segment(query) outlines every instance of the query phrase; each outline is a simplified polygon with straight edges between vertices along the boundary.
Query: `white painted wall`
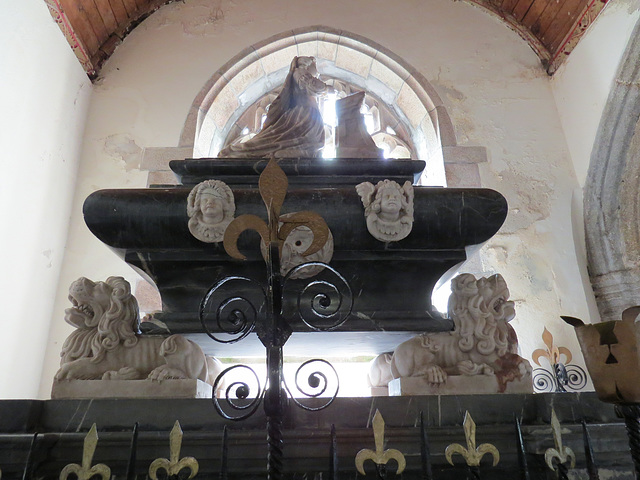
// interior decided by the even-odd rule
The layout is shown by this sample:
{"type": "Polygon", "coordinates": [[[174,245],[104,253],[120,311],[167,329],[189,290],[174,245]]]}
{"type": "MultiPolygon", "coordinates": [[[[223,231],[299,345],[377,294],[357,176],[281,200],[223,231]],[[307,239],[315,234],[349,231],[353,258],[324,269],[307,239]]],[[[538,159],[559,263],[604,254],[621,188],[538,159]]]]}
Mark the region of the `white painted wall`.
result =
{"type": "Polygon", "coordinates": [[[143,147],[176,146],[185,119],[193,99],[213,73],[245,47],[288,29],[320,24],[363,35],[389,48],[423,73],[441,95],[456,127],[459,145],[487,146],[489,162],[481,166],[482,184],[505,194],[511,208],[504,230],[483,249],[483,264],[487,273],[502,272],[517,303],[518,318],[513,323],[521,339],[522,355],[529,358],[534,349],[543,347],[541,336],[545,324],[558,344],[571,348],[580,364],[579,350],[573,331],[558,320],[561,313],[589,320],[589,292],[582,288],[584,272],[574,248],[571,214],[572,199],[578,185],[550,81],[533,52],[518,36],[484,11],[462,2],[446,0],[398,1],[370,0],[303,2],[246,0],[242,2],[189,0],[164,6],[132,32],[105,65],[100,82],[95,85],[85,132],[81,167],[73,207],[67,252],[56,299],[40,393],[45,398],[49,393],[61,345],[69,330],[62,319],[69,283],[82,274],[96,280],[120,274],[135,282],[136,275],[88,232],[81,218],[81,202],[94,190],[113,187],[144,187],[147,175],[138,168],[143,147]]]}
{"type": "Polygon", "coordinates": [[[0,145],[2,151],[2,185],[0,189],[0,215],[2,227],[0,234],[0,303],[2,307],[0,318],[0,398],[32,398],[37,396],[45,353],[52,310],[62,263],[86,110],[90,99],[91,84],[42,0],[1,1],[4,28],[0,30],[0,145]]]}
{"type": "Polygon", "coordinates": [[[584,186],[593,144],[603,111],[623,54],[633,29],[640,18],[640,2],[636,0],[610,0],[566,61],[555,74],[552,80],[552,87],[562,125],[580,186],[584,186]]]}

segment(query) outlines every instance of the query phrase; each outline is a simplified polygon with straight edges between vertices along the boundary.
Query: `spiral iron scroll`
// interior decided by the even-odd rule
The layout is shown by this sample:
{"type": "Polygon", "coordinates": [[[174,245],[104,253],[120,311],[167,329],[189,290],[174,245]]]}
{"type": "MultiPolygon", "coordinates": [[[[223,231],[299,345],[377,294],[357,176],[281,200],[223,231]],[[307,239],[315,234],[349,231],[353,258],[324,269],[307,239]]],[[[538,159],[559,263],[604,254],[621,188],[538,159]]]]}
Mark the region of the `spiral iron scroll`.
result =
{"type": "Polygon", "coordinates": [[[243,420],[254,414],[263,399],[264,391],[261,386],[258,376],[254,370],[245,365],[235,365],[226,369],[219,374],[214,383],[212,401],[215,408],[220,415],[225,419],[237,421],[243,420]],[[223,405],[214,393],[218,391],[219,386],[225,381],[225,377],[230,378],[229,372],[239,370],[248,370],[253,377],[253,381],[247,380],[232,380],[224,390],[226,403],[223,405]],[[255,397],[251,394],[255,392],[255,397]]]}
{"type": "Polygon", "coordinates": [[[331,331],[342,325],[348,318],[351,313],[353,305],[353,297],[351,289],[347,281],[339,272],[329,265],[321,262],[309,262],[297,266],[290,270],[283,282],[283,300],[288,292],[294,293],[293,297],[297,298],[297,303],[293,311],[298,314],[304,323],[314,331],[331,331]],[[321,267],[322,271],[316,275],[307,283],[293,278],[301,270],[310,267],[321,267]]]}
{"type": "Polygon", "coordinates": [[[220,343],[234,343],[240,341],[253,331],[257,318],[265,303],[266,297],[264,290],[257,282],[247,278],[234,276],[225,278],[212,287],[202,300],[199,311],[199,316],[203,329],[209,337],[220,343]],[[211,329],[208,324],[212,321],[216,325],[217,329],[211,329]]]}
{"type": "MultiPolygon", "coordinates": [[[[552,372],[544,368],[537,368],[533,370],[533,382],[534,388],[537,393],[552,392],[561,392],[560,386],[557,376],[552,372]]],[[[562,386],[572,391],[578,391],[583,389],[587,383],[587,375],[583,368],[577,365],[571,364],[565,365],[566,376],[565,381],[562,386]]]]}
{"type": "Polygon", "coordinates": [[[285,381],[285,387],[290,397],[294,403],[305,410],[312,411],[319,411],[329,406],[336,399],[339,389],[339,377],[334,367],[328,361],[321,359],[313,359],[305,362],[298,367],[295,376],[295,384],[297,389],[307,398],[324,398],[323,402],[316,406],[309,406],[302,403],[293,395],[285,381]],[[305,385],[301,384],[303,380],[307,383],[305,385]],[[330,395],[324,395],[329,391],[330,395]]]}

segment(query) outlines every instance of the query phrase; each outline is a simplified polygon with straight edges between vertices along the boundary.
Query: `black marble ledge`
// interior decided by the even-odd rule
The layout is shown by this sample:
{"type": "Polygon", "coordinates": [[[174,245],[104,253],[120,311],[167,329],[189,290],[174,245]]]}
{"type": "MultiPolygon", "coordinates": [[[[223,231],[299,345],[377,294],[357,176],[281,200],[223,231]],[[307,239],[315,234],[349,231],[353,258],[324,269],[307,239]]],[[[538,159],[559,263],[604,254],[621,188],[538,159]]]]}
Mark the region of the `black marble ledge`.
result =
{"type": "MultiPolygon", "coordinates": [[[[402,183],[407,180],[413,182],[415,177],[425,168],[427,162],[420,160],[398,159],[359,159],[287,158],[278,160],[278,164],[289,178],[289,183],[303,188],[315,188],[319,186],[348,185],[355,185],[364,181],[375,183],[386,178],[402,183]]],[[[269,159],[245,159],[202,158],[198,159],[172,160],[169,166],[183,185],[194,185],[210,178],[221,180],[231,186],[257,186],[259,176],[267,165],[269,159]]]]}
{"type": "MultiPolygon", "coordinates": [[[[332,232],[336,251],[347,250],[374,252],[459,250],[485,241],[495,234],[503,223],[507,214],[507,202],[501,194],[489,189],[447,189],[428,187],[414,187],[414,224],[409,236],[398,242],[384,243],[373,238],[367,230],[363,206],[355,188],[319,188],[313,191],[289,189],[281,214],[306,210],[314,211],[322,216],[332,232]]],[[[86,224],[94,235],[106,244],[117,250],[138,249],[157,250],[172,249],[199,252],[206,256],[224,255],[222,244],[204,244],[189,234],[186,207],[189,188],[177,187],[169,189],[131,189],[101,190],[93,193],[85,201],[83,209],[86,224]]],[[[257,189],[234,189],[236,215],[253,214],[266,220],[266,209],[257,189]]],[[[254,237],[242,235],[237,246],[243,253],[260,251],[254,237]]]]}
{"type": "MultiPolygon", "coordinates": [[[[303,429],[329,429],[334,424],[342,429],[369,429],[375,411],[379,409],[388,428],[411,428],[416,426],[421,411],[428,427],[461,427],[466,410],[470,412],[478,426],[511,425],[515,417],[520,418],[524,427],[546,427],[550,425],[551,408],[554,408],[561,424],[579,424],[583,419],[589,424],[618,424],[622,422],[615,414],[613,405],[600,402],[594,392],[557,394],[516,394],[435,396],[338,398],[326,409],[316,412],[305,411],[290,403],[285,421],[285,428],[292,430],[303,429]]],[[[176,420],[180,420],[185,431],[204,431],[220,428],[224,425],[235,425],[237,429],[262,428],[266,419],[261,408],[249,419],[238,423],[230,422],[219,417],[209,399],[97,399],[93,400],[0,400],[0,434],[44,432],[63,433],[88,431],[93,423],[97,423],[101,430],[126,431],[137,421],[143,429],[170,430],[176,420]]],[[[309,398],[307,402],[311,407],[323,401],[309,398]]]]}
{"type": "MultiPolygon", "coordinates": [[[[484,242],[500,228],[508,212],[505,198],[495,191],[483,189],[444,189],[415,187],[415,219],[412,232],[402,241],[391,243],[377,241],[367,231],[362,202],[354,187],[310,190],[293,189],[289,191],[282,212],[313,210],[322,215],[332,231],[334,239],[334,255],[330,263],[349,283],[354,300],[352,319],[339,328],[344,331],[440,331],[452,328],[431,306],[431,290],[441,276],[466,259],[466,247],[484,242]]],[[[246,277],[264,286],[267,282],[265,265],[260,252],[258,234],[250,231],[241,235],[238,244],[240,251],[247,255],[247,261],[234,260],[225,253],[221,244],[204,244],[190,235],[186,211],[188,188],[178,187],[169,189],[103,190],[90,195],[84,203],[85,222],[94,234],[158,287],[164,307],[156,317],[174,333],[203,332],[198,315],[199,304],[213,284],[228,276],[246,277]]],[[[235,189],[237,215],[252,214],[266,218],[265,206],[257,189],[235,189]]],[[[310,331],[296,315],[296,292],[284,299],[285,316],[296,331],[310,331]]],[[[313,278],[320,279],[327,270],[313,278]]]]}

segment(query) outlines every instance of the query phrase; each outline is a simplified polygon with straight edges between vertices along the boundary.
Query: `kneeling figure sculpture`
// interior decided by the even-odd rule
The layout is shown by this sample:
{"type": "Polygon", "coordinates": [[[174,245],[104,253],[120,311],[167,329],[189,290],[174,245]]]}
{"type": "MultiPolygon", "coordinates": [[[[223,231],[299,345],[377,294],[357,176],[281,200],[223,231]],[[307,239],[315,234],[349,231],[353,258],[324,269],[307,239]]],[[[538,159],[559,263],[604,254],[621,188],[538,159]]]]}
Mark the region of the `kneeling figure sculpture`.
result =
{"type": "Polygon", "coordinates": [[[518,345],[515,330],[507,323],[515,317],[514,301],[508,301],[509,293],[506,283],[500,274],[476,280],[472,274],[461,274],[452,280],[452,293],[449,300],[448,312],[454,323],[454,330],[450,332],[426,333],[413,338],[399,345],[394,352],[391,363],[391,370],[394,378],[417,377],[424,377],[429,384],[442,385],[446,383],[449,376],[474,376],[481,375],[494,376],[497,382],[498,392],[505,392],[508,383],[516,380],[531,383],[531,365],[517,354],[518,345]]]}
{"type": "Polygon", "coordinates": [[[162,336],[139,336],[139,316],[137,300],[132,294],[129,283],[121,277],[110,277],[104,282],[96,282],[82,277],[71,284],[68,297],[74,306],[65,310],[65,321],[77,328],[65,341],[61,354],[61,367],[55,376],[56,380],[84,379],[123,380],[149,379],[160,381],[167,379],[197,379],[212,384],[217,370],[216,360],[206,356],[198,345],[180,335],[162,336]]]}

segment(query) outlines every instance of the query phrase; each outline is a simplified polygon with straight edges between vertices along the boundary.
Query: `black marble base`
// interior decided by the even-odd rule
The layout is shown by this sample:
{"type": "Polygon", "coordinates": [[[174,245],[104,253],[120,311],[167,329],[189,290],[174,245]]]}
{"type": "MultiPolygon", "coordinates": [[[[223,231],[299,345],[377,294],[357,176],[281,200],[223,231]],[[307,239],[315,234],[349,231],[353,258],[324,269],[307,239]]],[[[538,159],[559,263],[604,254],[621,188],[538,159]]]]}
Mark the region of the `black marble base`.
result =
{"type": "MultiPolygon", "coordinates": [[[[506,217],[507,207],[505,199],[495,191],[483,189],[448,189],[415,187],[415,220],[411,234],[400,242],[384,243],[372,237],[366,227],[363,207],[355,188],[289,189],[282,213],[312,209],[322,215],[333,233],[335,248],[331,264],[350,284],[354,303],[351,317],[338,330],[350,332],[365,331],[441,331],[453,326],[431,307],[432,289],[440,277],[466,258],[465,247],[485,241],[497,231],[506,217]]],[[[105,190],[89,195],[84,206],[85,220],[91,231],[129,263],[156,284],[162,296],[163,311],[158,317],[173,333],[192,333],[204,331],[197,316],[200,303],[211,286],[227,276],[246,277],[265,287],[267,283],[266,268],[260,252],[258,235],[253,232],[242,233],[238,246],[247,257],[246,261],[235,260],[227,255],[221,244],[205,244],[194,238],[187,228],[186,201],[189,188],[177,187],[172,189],[105,190]]],[[[312,330],[303,323],[298,312],[297,293],[318,277],[304,281],[293,281],[285,287],[284,315],[294,331],[307,332],[312,330]]],[[[265,218],[265,208],[257,189],[234,189],[238,215],[249,213],[265,218]]],[[[259,295],[253,302],[261,317],[259,295]]]]}
{"type": "MultiPolygon", "coordinates": [[[[581,421],[586,420],[592,440],[596,462],[604,479],[604,475],[633,479],[633,465],[629,454],[624,424],[616,417],[613,406],[600,402],[593,393],[573,394],[445,396],[398,398],[339,398],[327,409],[317,412],[306,412],[291,404],[288,408],[284,426],[285,478],[312,478],[320,472],[326,475],[329,468],[329,445],[331,424],[336,427],[338,468],[342,478],[355,478],[354,456],[362,448],[375,449],[371,421],[377,408],[385,420],[385,449],[396,448],[406,456],[407,468],[402,478],[423,478],[421,473],[419,415],[423,412],[429,443],[435,478],[466,479],[468,474],[461,456],[454,456],[455,467],[447,465],[443,452],[450,443],[466,444],[462,427],[465,411],[469,411],[477,425],[476,444],[491,443],[500,451],[500,463],[494,468],[488,455],[481,464],[481,478],[502,479],[522,478],[518,456],[514,418],[521,418],[525,451],[531,479],[551,479],[557,476],[544,465],[544,451],[554,446],[550,425],[551,405],[555,410],[562,427],[562,441],[577,455],[577,478],[586,478],[581,421]]],[[[180,421],[184,434],[180,456],[194,456],[200,464],[199,478],[218,478],[223,426],[228,428],[229,478],[264,478],[266,451],[264,414],[260,408],[253,417],[237,424],[220,418],[209,400],[52,400],[48,401],[0,401],[0,466],[4,479],[21,479],[33,432],[40,432],[34,455],[34,478],[57,479],[61,469],[68,463],[80,463],[84,436],[93,423],[97,424],[100,438],[96,449],[93,463],[103,462],[110,466],[116,478],[123,478],[129,456],[131,431],[135,422],[140,423],[136,470],[141,480],[154,458],[169,457],[169,433],[176,419],[180,421]]],[[[365,467],[374,479],[372,463],[365,467]]],[[[396,466],[390,463],[391,473],[396,466]]]]}
{"type": "MultiPolygon", "coordinates": [[[[421,160],[373,159],[351,159],[345,158],[335,159],[313,158],[286,158],[278,160],[279,165],[288,177],[291,186],[315,188],[325,186],[355,185],[365,181],[375,183],[386,178],[393,180],[401,184],[408,180],[414,182],[427,163],[421,160]]],[[[182,184],[191,186],[211,178],[221,180],[231,186],[238,187],[257,185],[259,176],[268,163],[268,159],[246,159],[203,158],[199,159],[173,160],[169,166],[182,184]]]]}

